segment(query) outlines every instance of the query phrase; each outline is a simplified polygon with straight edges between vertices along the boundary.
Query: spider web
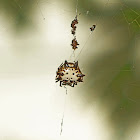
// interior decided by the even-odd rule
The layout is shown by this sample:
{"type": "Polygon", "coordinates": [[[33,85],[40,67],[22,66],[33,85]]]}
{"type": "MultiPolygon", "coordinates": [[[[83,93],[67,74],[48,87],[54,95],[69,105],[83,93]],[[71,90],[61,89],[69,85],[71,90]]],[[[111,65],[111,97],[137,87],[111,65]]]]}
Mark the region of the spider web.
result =
{"type": "MultiPolygon", "coordinates": [[[[92,52],[91,44],[95,44],[99,36],[95,36],[97,34],[101,35],[98,32],[98,30],[103,30],[107,33],[107,29],[109,33],[112,28],[111,26],[110,30],[107,25],[111,21],[111,24],[114,23],[114,26],[118,26],[121,24],[128,27],[127,28],[128,33],[127,37],[134,41],[135,45],[133,45],[133,56],[131,56],[130,64],[129,65],[127,64],[121,67],[116,68],[116,67],[111,68],[110,72],[114,71],[117,73],[127,73],[129,72],[136,73],[136,68],[137,65],[135,56],[138,49],[138,45],[136,45],[139,40],[140,18],[140,10],[128,2],[112,2],[111,0],[107,0],[103,2],[97,4],[97,7],[98,7],[98,4],[102,5],[101,9],[91,6],[96,4],[89,0],[84,2],[83,1],[84,5],[83,6],[82,1],[78,0],[72,0],[71,2],[59,0],[60,6],[60,11],[55,13],[51,12],[51,10],[54,11],[58,4],[58,2],[54,1],[41,0],[37,0],[34,4],[35,7],[38,7],[38,20],[41,20],[43,24],[47,24],[47,16],[50,15],[55,18],[58,15],[65,18],[66,23],[64,23],[64,29],[62,27],[61,30],[65,30],[67,31],[67,37],[60,40],[62,44],[62,45],[61,49],[66,50],[61,53],[61,51],[59,51],[59,55],[61,59],[57,59],[58,61],[58,65],[62,61],[66,59],[67,58],[68,60],[70,55],[70,61],[78,60],[86,70],[85,66],[85,63],[87,67],[88,56],[84,61],[83,58],[88,54],[90,49],[92,53],[94,50],[94,48],[92,52]],[[80,45],[78,49],[73,53],[73,52],[70,45],[71,44],[72,36],[70,30],[70,26],[71,22],[77,13],[82,13],[79,17],[79,25],[77,25],[77,40],[79,41],[80,45]],[[96,24],[97,26],[93,32],[90,32],[89,28],[93,25],[91,24],[96,24]],[[45,4],[49,5],[51,8],[49,13],[48,13],[44,10],[46,10],[45,4]],[[66,38],[65,44],[67,44],[67,46],[63,46],[63,42],[66,38]],[[68,3],[69,4],[73,5],[71,7],[67,7],[68,3]],[[88,24],[88,22],[90,18],[90,22],[88,24]],[[107,19],[112,19],[112,21],[110,20],[107,19]],[[84,21],[84,23],[81,22],[84,21]],[[80,28],[83,27],[85,28],[80,28]]],[[[139,103],[139,96],[137,99],[133,98],[127,94],[123,93],[127,93],[130,89],[133,92],[136,87],[139,88],[139,81],[135,81],[135,79],[132,81],[128,81],[130,82],[126,83],[126,87],[122,93],[125,99],[129,100],[132,104],[139,103]],[[129,86],[131,87],[133,88],[129,88],[129,86]]],[[[20,1],[15,0],[16,5],[21,9],[22,9],[22,4],[21,6],[20,1]]],[[[84,86],[88,85],[88,81],[87,81],[82,85],[84,86]]],[[[120,92],[122,91],[116,91],[112,89],[113,93],[120,92]]],[[[59,36],[58,32],[54,33],[53,35],[57,34],[57,36],[59,36]]],[[[84,96],[79,99],[83,100],[84,96]]],[[[102,68],[101,71],[104,71],[104,68],[102,68]]],[[[101,47],[104,48],[103,44],[101,47]]],[[[102,38],[99,39],[102,41],[102,38]]],[[[58,56],[55,57],[59,58],[58,56]]],[[[54,25],[57,26],[57,24],[54,25]]],[[[53,38],[53,36],[50,37],[53,38]]]]}
{"type": "MultiPolygon", "coordinates": [[[[87,18],[93,18],[93,22],[91,23],[96,24],[97,26],[97,28],[92,32],[89,31],[89,33],[86,32],[84,36],[85,36],[84,40],[81,44],[80,42],[80,47],[74,52],[72,51],[68,60],[73,61],[74,61],[78,60],[79,62],[82,61],[81,56],[89,49],[91,49],[88,42],[90,42],[95,38],[96,30],[98,30],[98,27],[100,27],[104,30],[106,23],[103,21],[109,18],[110,19],[112,19],[112,22],[117,26],[121,24],[127,27],[128,34],[128,38],[133,39],[135,43],[139,38],[140,22],[140,11],[134,7],[134,8],[130,6],[125,2],[113,2],[109,0],[105,1],[102,7],[101,13],[98,9],[90,9],[90,1],[86,2],[87,4],[87,8],[82,8],[82,6],[80,6],[80,1],[76,0],[78,1],[73,1],[74,4],[76,8],[76,12],[74,15],[74,7],[72,11],[64,8],[60,10],[64,11],[62,13],[62,14],[71,13],[73,13],[73,19],[78,12],[81,13],[81,16],[85,16],[87,18]],[[78,4],[75,3],[78,2],[78,4]],[[114,12],[113,10],[114,8],[114,12]]],[[[130,61],[131,63],[128,67],[127,65],[121,68],[113,68],[113,71],[111,68],[111,71],[121,72],[128,73],[126,72],[131,72],[135,73],[136,68],[135,63],[135,54],[137,49],[135,45],[133,47],[133,55],[130,61]]],[[[136,100],[128,96],[126,91],[124,92],[123,90],[122,94],[124,97],[125,98],[133,103],[138,103],[140,102],[138,98],[138,100],[136,100]]],[[[131,86],[134,88],[137,86],[139,87],[139,85],[136,85],[134,80],[134,82],[132,83],[130,82],[126,84],[126,87],[131,86]]],[[[92,24],[90,25],[88,24],[87,28],[85,29],[89,30],[89,29],[92,24]]],[[[67,41],[67,42],[71,48],[70,43],[71,45],[71,40],[67,41]]],[[[78,30],[77,32],[79,31],[79,34],[84,35],[80,33],[83,32],[78,30]]],[[[76,28],[80,28],[78,24],[76,28]]],[[[79,36],[77,34],[77,41],[79,36]]],[[[79,15],[79,19],[81,18],[79,15]]],[[[80,19],[79,22],[81,22],[80,19]]],[[[115,92],[117,91],[112,91],[115,92]]]]}

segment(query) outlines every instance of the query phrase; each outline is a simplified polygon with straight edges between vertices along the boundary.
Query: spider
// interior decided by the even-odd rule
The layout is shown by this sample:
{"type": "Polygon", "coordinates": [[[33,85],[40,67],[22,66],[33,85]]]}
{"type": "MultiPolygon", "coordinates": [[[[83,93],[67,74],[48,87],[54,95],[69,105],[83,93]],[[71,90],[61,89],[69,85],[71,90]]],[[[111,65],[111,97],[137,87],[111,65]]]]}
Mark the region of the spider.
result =
{"type": "Polygon", "coordinates": [[[65,63],[62,63],[59,67],[57,72],[56,73],[56,79],[55,77],[56,82],[60,81],[60,85],[62,88],[62,85],[68,85],[72,87],[74,87],[75,84],[76,86],[78,82],[83,82],[83,77],[86,75],[82,74],[82,73],[78,65],[78,61],[73,63],[69,62],[68,63],[65,59],[65,63]]]}

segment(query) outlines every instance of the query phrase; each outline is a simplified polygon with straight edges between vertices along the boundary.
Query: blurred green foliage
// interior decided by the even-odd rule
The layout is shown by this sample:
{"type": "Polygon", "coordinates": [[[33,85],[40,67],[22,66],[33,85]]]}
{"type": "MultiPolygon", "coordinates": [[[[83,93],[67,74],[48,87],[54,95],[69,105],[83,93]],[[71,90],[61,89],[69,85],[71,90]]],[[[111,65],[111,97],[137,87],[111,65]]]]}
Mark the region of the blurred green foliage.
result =
{"type": "Polygon", "coordinates": [[[12,24],[13,29],[16,31],[21,31],[19,30],[23,31],[20,29],[26,29],[23,27],[28,27],[28,26],[32,27],[30,26],[32,23],[32,14],[34,13],[32,13],[34,9],[34,5],[36,1],[32,0],[0,0],[0,12],[6,17],[8,22],[11,24],[12,24]]]}

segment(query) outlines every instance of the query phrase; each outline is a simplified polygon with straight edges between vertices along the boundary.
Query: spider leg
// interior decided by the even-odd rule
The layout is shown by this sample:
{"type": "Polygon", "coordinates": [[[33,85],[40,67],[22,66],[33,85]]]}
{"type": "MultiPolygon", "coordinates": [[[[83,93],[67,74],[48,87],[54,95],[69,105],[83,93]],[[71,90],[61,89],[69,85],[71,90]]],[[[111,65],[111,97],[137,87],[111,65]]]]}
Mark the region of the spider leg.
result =
{"type": "Polygon", "coordinates": [[[60,81],[60,87],[62,87],[62,81],[60,81]]]}

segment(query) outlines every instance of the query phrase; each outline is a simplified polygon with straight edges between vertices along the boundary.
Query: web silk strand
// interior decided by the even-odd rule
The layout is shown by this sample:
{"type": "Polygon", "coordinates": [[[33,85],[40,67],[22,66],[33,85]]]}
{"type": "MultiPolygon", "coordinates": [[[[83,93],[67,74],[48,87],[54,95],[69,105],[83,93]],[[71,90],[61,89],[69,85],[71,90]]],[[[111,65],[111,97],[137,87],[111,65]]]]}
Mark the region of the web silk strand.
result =
{"type": "Polygon", "coordinates": [[[64,87],[66,90],[65,100],[64,104],[63,117],[62,115],[61,128],[60,135],[61,135],[63,131],[63,127],[65,114],[66,102],[67,91],[67,87],[64,86],[64,87]]]}

